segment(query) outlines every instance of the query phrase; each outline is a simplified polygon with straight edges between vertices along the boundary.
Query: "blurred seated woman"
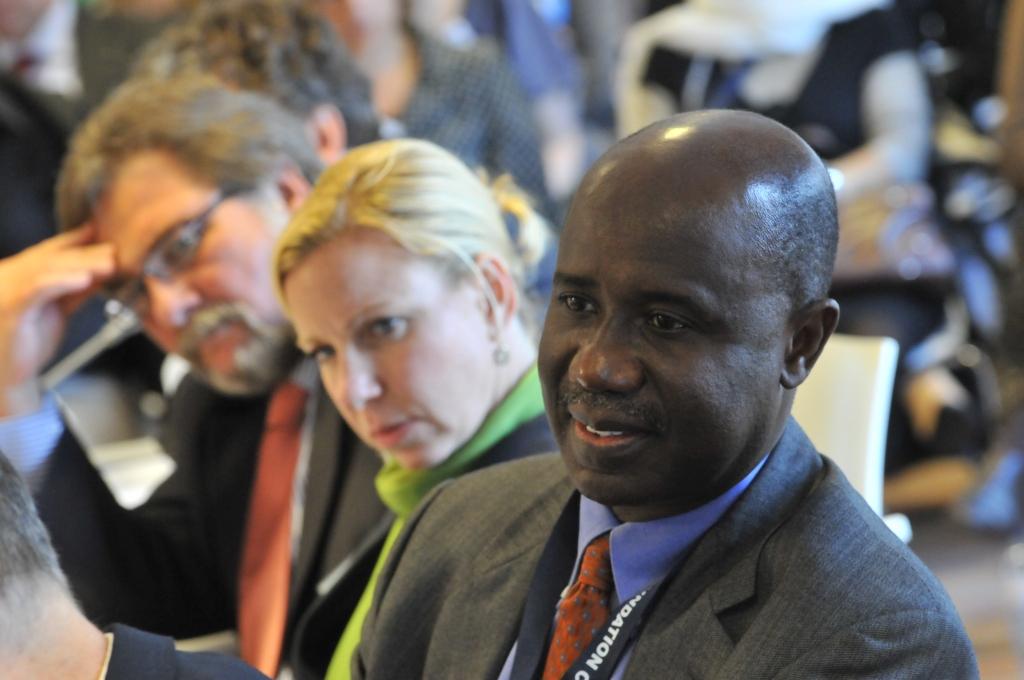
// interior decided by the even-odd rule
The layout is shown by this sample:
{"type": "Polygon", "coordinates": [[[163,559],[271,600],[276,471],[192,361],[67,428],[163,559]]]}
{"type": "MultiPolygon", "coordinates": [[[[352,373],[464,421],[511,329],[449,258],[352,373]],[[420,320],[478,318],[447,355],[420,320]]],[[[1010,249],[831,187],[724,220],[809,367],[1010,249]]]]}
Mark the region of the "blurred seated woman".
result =
{"type": "Polygon", "coordinates": [[[620,137],[675,112],[705,108],[738,108],[760,112],[794,129],[831,165],[841,203],[869,190],[899,181],[918,181],[925,177],[930,146],[931,105],[924,76],[914,52],[914,41],[889,0],[686,0],[641,20],[627,32],[621,58],[617,112],[620,137]]]}
{"type": "Polygon", "coordinates": [[[286,311],[294,323],[300,348],[316,360],[327,392],[347,422],[364,441],[380,452],[384,465],[375,482],[379,495],[396,516],[312,609],[298,628],[292,661],[298,677],[346,678],[379,568],[413,507],[438,483],[477,468],[555,449],[546,421],[535,364],[536,349],[521,286],[548,243],[550,231],[511,182],[503,178],[489,187],[457,158],[430,142],[401,138],[358,147],[325,172],[278,242],[274,258],[275,277],[286,311]],[[518,243],[511,241],[502,212],[516,215],[518,243]]]}
{"type": "Polygon", "coordinates": [[[520,187],[534,199],[546,215],[551,215],[537,131],[526,96],[514,75],[496,50],[477,44],[458,49],[413,27],[411,18],[412,4],[406,0],[316,0],[315,6],[331,22],[371,82],[373,105],[383,120],[381,130],[383,138],[415,137],[434,141],[474,167],[482,167],[492,173],[509,173],[520,187]]]}

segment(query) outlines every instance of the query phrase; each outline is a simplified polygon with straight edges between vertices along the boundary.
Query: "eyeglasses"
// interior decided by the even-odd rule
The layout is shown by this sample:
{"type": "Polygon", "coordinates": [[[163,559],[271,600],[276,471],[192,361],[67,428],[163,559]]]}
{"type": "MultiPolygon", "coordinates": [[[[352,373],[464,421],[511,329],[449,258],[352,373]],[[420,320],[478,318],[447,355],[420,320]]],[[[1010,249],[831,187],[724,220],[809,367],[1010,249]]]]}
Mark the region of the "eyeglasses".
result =
{"type": "Polygon", "coordinates": [[[160,237],[145,256],[140,275],[114,282],[106,288],[108,302],[106,309],[108,315],[115,316],[129,310],[140,316],[145,314],[149,303],[145,280],[148,276],[165,282],[184,272],[194,261],[200,245],[208,229],[213,212],[226,200],[233,197],[234,193],[220,193],[206,209],[198,215],[173,227],[160,237]]]}

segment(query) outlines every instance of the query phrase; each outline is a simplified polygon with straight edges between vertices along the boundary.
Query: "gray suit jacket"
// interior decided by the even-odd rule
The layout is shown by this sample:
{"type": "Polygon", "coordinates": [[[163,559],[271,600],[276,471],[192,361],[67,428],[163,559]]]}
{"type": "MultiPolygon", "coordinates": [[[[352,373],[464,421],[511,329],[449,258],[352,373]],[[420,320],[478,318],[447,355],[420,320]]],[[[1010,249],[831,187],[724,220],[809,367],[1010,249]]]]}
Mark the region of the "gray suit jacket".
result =
{"type": "MultiPolygon", "coordinates": [[[[977,678],[976,660],[957,613],[937,580],[872,512],[832,462],[820,456],[792,419],[756,480],[729,512],[700,540],[650,612],[624,677],[630,680],[657,678],[977,678]]],[[[573,490],[559,458],[550,456],[516,462],[470,475],[434,491],[410,520],[381,576],[354,669],[357,678],[406,680],[413,677],[495,679],[514,641],[534,568],[554,523],[573,490]]]]}

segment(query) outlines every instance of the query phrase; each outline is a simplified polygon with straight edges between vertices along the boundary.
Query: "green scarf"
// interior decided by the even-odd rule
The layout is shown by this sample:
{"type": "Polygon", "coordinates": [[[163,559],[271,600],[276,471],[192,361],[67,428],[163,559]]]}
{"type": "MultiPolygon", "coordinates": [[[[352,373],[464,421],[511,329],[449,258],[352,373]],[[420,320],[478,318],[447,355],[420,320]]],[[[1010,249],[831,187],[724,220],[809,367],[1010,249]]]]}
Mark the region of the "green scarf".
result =
{"type": "Polygon", "coordinates": [[[376,477],[375,486],[382,501],[396,514],[370,578],[346,626],[329,666],[326,680],[349,680],[351,676],[351,661],[361,636],[362,626],[370,607],[378,576],[408,516],[422,498],[437,484],[472,470],[479,459],[496,444],[525,423],[542,414],[544,410],[538,373],[535,365],[520,380],[510,393],[486,418],[480,428],[469,441],[438,466],[426,469],[412,470],[402,468],[393,461],[387,462],[376,477]]]}

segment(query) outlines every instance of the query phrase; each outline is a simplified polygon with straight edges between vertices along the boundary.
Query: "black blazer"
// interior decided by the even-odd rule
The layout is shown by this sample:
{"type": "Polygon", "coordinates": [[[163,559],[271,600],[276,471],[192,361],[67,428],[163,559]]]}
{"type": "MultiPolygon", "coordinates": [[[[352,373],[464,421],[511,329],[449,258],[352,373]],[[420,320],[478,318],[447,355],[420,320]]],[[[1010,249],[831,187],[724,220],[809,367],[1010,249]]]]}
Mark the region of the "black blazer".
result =
{"type": "MultiPolygon", "coordinates": [[[[369,580],[394,517],[389,515],[382,520],[334,574],[328,577],[329,590],[315,600],[297,624],[291,652],[292,669],[296,680],[311,680],[323,678],[343,632],[369,580]]],[[[477,461],[474,470],[540,453],[546,453],[557,450],[546,417],[542,414],[521,426],[498,442],[477,461]]]]}
{"type": "Polygon", "coordinates": [[[113,625],[110,629],[114,636],[114,642],[105,680],[267,680],[265,675],[235,658],[226,655],[210,653],[188,653],[176,651],[172,638],[150,634],[124,625],[113,625]]]}
{"type": "MultiPolygon", "coordinates": [[[[129,512],[119,506],[71,433],[66,434],[58,446],[36,501],[75,593],[89,618],[102,624],[120,621],[172,637],[189,637],[234,627],[237,602],[238,576],[247,511],[268,399],[227,398],[188,378],[175,396],[164,446],[175,459],[178,467],[145,504],[129,512]]],[[[293,572],[287,636],[296,618],[313,599],[314,585],[355,549],[386,512],[374,491],[373,481],[380,459],[347,429],[322,390],[318,397],[300,543],[293,572]]]]}

